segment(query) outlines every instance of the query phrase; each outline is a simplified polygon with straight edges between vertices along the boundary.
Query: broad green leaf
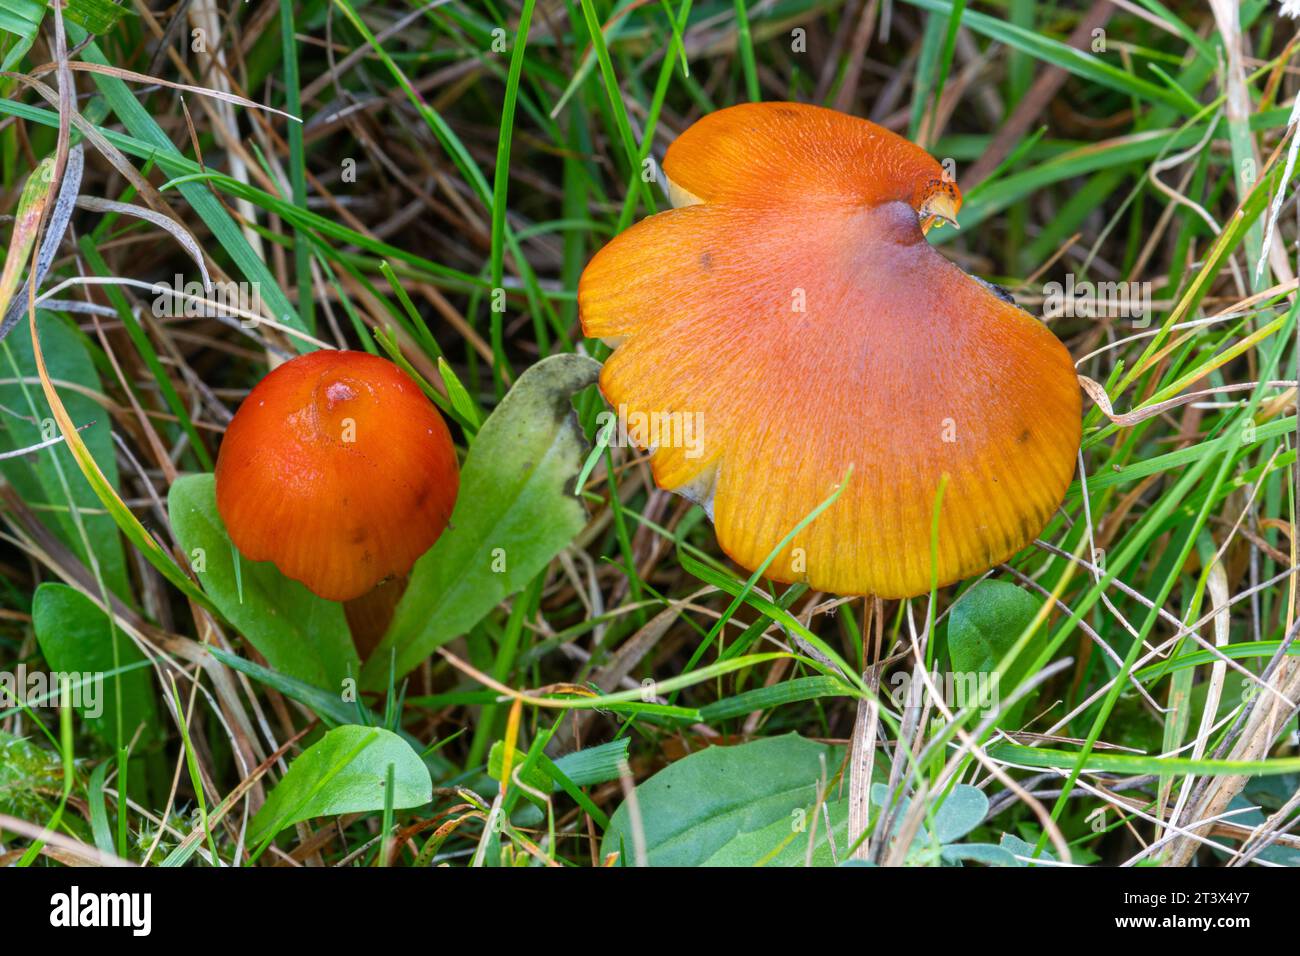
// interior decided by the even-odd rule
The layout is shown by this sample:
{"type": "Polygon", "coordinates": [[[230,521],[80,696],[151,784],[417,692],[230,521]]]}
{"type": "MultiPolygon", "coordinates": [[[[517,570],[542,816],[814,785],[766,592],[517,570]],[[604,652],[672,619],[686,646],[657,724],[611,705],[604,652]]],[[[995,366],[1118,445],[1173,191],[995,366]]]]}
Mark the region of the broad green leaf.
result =
{"type": "MultiPolygon", "coordinates": [[[[90,542],[104,582],[117,597],[131,601],[124,551],[115,522],[85,478],[65,442],[20,457],[0,460],[0,471],[41,519],[89,568],[86,540],[90,542]],[[79,530],[69,505],[78,509],[85,536],[79,530]]],[[[49,373],[75,426],[84,427],[81,438],[107,481],[116,488],[119,481],[109,412],[94,396],[102,397],[102,388],[86,344],[80,334],[59,317],[39,310],[37,316],[43,354],[49,373]]],[[[0,452],[28,448],[60,434],[39,381],[28,321],[19,321],[0,345],[0,452]]]]}
{"type": "Polygon", "coordinates": [[[963,837],[982,822],[988,811],[989,803],[983,791],[970,785],[957,784],[934,813],[933,826],[935,837],[943,844],[951,844],[963,837]]]}
{"type": "MultiPolygon", "coordinates": [[[[1251,799],[1239,794],[1230,801],[1228,809],[1232,813],[1231,820],[1235,825],[1254,828],[1263,826],[1266,821],[1265,815],[1251,799]]],[[[1268,847],[1260,852],[1257,858],[1277,865],[1295,868],[1300,867],[1300,849],[1280,843],[1268,847]]],[[[1228,853],[1216,847],[1214,849],[1215,856],[1222,860],[1228,858],[1228,853]]]]}
{"type": "MultiPolygon", "coordinates": [[[[823,807],[815,805],[819,786],[838,770],[841,750],[790,734],[732,747],[712,747],[683,758],[637,787],[636,794],[643,826],[647,859],[651,866],[829,866],[845,862],[849,856],[848,803],[841,789],[832,792],[823,807]]],[[[964,856],[960,847],[939,846],[959,839],[984,820],[989,801],[978,788],[959,784],[917,832],[907,856],[909,864],[938,864],[941,852],[951,858],[993,863],[978,851],[964,856]]],[[[625,804],[616,811],[603,841],[602,856],[622,849],[624,864],[633,863],[635,848],[629,813],[625,804]]],[[[884,784],[874,784],[871,794],[874,824],[888,793],[884,784]]],[[[897,834],[910,808],[909,798],[897,800],[891,830],[897,834]]],[[[995,854],[997,863],[1007,865],[1006,854],[995,854]]]]}
{"type": "MultiPolygon", "coordinates": [[[[705,866],[807,866],[809,861],[808,848],[812,840],[811,866],[829,866],[846,863],[851,842],[848,833],[848,800],[840,799],[826,803],[824,811],[818,811],[815,828],[810,814],[807,819],[799,819],[802,830],[794,831],[788,821],[777,821],[762,830],[738,837],[709,858],[705,866]]],[[[938,846],[938,841],[955,840],[979,823],[987,811],[987,801],[976,788],[960,784],[933,816],[933,833],[923,824],[918,830],[906,855],[906,865],[935,865],[942,859],[946,861],[964,858],[986,863],[979,850],[967,855],[962,844],[938,846]]],[[[873,825],[878,819],[888,790],[883,784],[874,784],[871,791],[873,825]]],[[[896,834],[904,824],[911,802],[907,797],[896,802],[891,831],[896,834]]],[[[1012,865],[1010,854],[997,855],[997,865],[1012,865]]]]}
{"type": "Polygon", "coordinates": [[[809,864],[809,845],[812,841],[811,866],[826,867],[847,862],[849,842],[847,830],[848,800],[841,799],[826,803],[825,808],[799,810],[754,831],[740,833],[700,862],[700,866],[735,867],[801,867],[809,864]],[[828,827],[832,836],[828,840],[828,827]]]}
{"type": "Polygon", "coordinates": [[[387,635],[367,662],[362,683],[368,690],[386,686],[392,652],[396,654],[395,673],[399,678],[417,666],[437,648],[468,631],[506,597],[527,585],[586,524],[585,508],[570,487],[582,465],[587,444],[571,407],[571,395],[595,382],[600,364],[585,356],[562,353],[540,361],[522,374],[479,431],[462,471],[459,494],[449,527],[432,549],[418,560],[387,635]]]}
{"type": "Polygon", "coordinates": [[[0,30],[16,35],[29,46],[39,32],[39,21],[28,20],[22,7],[27,4],[15,4],[15,9],[21,12],[13,12],[7,8],[0,8],[0,30]]]}
{"type": "Polygon", "coordinates": [[[398,735],[380,728],[346,725],[331,730],[294,760],[282,780],[274,787],[249,826],[249,843],[256,847],[289,825],[315,817],[384,810],[388,768],[393,767],[392,808],[403,809],[422,806],[432,800],[432,782],[428,770],[415,750],[398,735]]]}
{"type": "MultiPolygon", "coordinates": [[[[824,867],[848,863],[851,843],[848,832],[848,799],[842,798],[829,801],[815,812],[811,810],[794,814],[792,819],[778,820],[755,832],[742,834],[719,849],[702,864],[707,866],[824,867]]],[[[916,854],[932,844],[928,830],[921,826],[908,853],[908,864],[916,862],[916,854]]],[[[871,787],[872,823],[877,820],[888,789],[878,782],[871,787]]],[[[911,802],[905,797],[897,802],[891,829],[896,833],[901,828],[911,802]]]]}
{"type": "Polygon", "coordinates": [[[223,616],[238,628],[276,671],[333,693],[340,693],[345,679],[359,675],[359,663],[341,604],[318,597],[301,584],[285,577],[270,562],[251,562],[241,558],[236,570],[235,551],[216,508],[214,477],[210,473],[183,477],[174,483],[167,497],[172,528],[204,589],[223,616]]]}
{"type": "MultiPolygon", "coordinates": [[[[636,792],[648,864],[655,866],[697,866],[719,861],[737,864],[742,857],[750,866],[781,844],[776,831],[806,839],[820,788],[836,773],[840,758],[838,749],[790,734],[729,747],[713,746],[681,759],[637,786],[636,792]]],[[[614,813],[602,844],[602,856],[621,852],[624,865],[636,863],[630,813],[625,802],[614,813]]]]}
{"type": "Polygon", "coordinates": [[[64,10],[64,16],[70,21],[85,28],[92,33],[97,35],[108,33],[124,15],[134,15],[127,5],[113,2],[113,0],[67,0],[64,10]]]}
{"type": "MultiPolygon", "coordinates": [[[[1016,836],[1003,832],[1000,843],[1000,847],[1012,855],[1013,863],[1016,867],[1036,866],[1042,864],[1032,863],[1018,857],[1030,858],[1035,856],[1035,846],[1016,836]]],[[[1049,862],[1056,862],[1056,857],[1049,851],[1044,850],[1035,858],[1049,862]]]]}
{"type": "Polygon", "coordinates": [[[127,634],[123,633],[91,599],[74,588],[59,583],[43,583],[34,592],[32,611],[34,632],[50,672],[68,674],[74,680],[90,674],[98,677],[81,683],[79,712],[91,730],[115,749],[129,744],[142,724],[145,728],[144,739],[153,736],[157,713],[150,671],[146,659],[127,634]]]}
{"type": "Polygon", "coordinates": [[[1024,631],[1039,609],[1038,601],[1026,591],[1008,582],[986,579],[972,587],[952,608],[948,626],[948,645],[954,671],[968,673],[991,672],[1024,631]]]}
{"type": "Polygon", "coordinates": [[[1012,867],[1024,866],[1022,862],[1018,861],[1010,850],[994,844],[974,843],[976,844],[959,844],[945,845],[942,850],[942,858],[947,863],[959,863],[965,861],[981,863],[989,866],[1012,867]]]}
{"type": "MultiPolygon", "coordinates": [[[[546,793],[553,791],[556,787],[555,781],[546,770],[535,764],[518,773],[517,779],[522,781],[529,788],[546,793]]],[[[498,740],[492,746],[489,753],[487,767],[489,776],[499,783],[502,779],[504,766],[504,742],[498,740]]],[[[520,764],[526,761],[527,754],[516,753],[512,770],[512,778],[520,764]]]]}

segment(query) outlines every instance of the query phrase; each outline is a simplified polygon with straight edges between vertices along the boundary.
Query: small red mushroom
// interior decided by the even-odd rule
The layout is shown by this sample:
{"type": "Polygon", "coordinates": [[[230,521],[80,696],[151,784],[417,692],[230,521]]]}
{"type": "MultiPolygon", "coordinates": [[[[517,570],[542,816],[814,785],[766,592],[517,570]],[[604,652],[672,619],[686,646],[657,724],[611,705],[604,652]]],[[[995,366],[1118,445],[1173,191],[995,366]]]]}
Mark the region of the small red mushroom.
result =
{"type": "Polygon", "coordinates": [[[957,218],[962,196],[941,165],[918,146],[874,124],[823,108],[789,102],[730,107],[702,118],[670,145],[663,165],[675,209],[650,217],[615,238],[594,257],[579,280],[578,301],[584,333],[616,346],[599,379],[604,397],[629,415],[697,414],[702,442],[692,449],[649,441],[655,482],[702,504],[713,520],[721,547],[742,567],[756,570],[787,534],[852,475],[837,499],[778,553],[766,574],[835,593],[901,598],[928,592],[931,580],[930,519],[941,481],[947,476],[935,561],[940,585],[976,574],[1012,556],[1044,528],[1070,482],[1081,435],[1081,395],[1069,352],[1042,323],[951,263],[923,238],[925,227],[957,218]]]}
{"type": "Polygon", "coordinates": [[[356,617],[372,615],[376,586],[395,580],[382,602],[390,613],[412,564],[433,545],[448,524],[458,490],[458,467],[454,446],[445,422],[414,381],[392,362],[363,352],[320,350],[296,358],[278,367],[257,384],[231,421],[220,449],[216,469],[216,504],[233,543],[249,561],[272,561],[280,571],[325,599],[344,602],[356,634],[356,617]]]}

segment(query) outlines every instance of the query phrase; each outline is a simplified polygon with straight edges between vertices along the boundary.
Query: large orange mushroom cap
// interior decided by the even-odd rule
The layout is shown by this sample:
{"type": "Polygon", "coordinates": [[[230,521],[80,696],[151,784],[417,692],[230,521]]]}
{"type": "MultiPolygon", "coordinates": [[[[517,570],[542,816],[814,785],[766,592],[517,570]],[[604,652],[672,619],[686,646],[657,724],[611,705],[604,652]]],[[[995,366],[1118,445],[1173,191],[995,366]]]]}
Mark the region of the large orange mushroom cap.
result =
{"type": "Polygon", "coordinates": [[[742,567],[757,569],[787,534],[850,477],[837,499],[778,554],[765,573],[779,582],[805,581],[821,591],[898,598],[919,595],[931,587],[931,519],[941,480],[947,474],[935,560],[940,585],[981,572],[1013,555],[1043,529],[1070,483],[1081,433],[1081,393],[1068,351],[1043,324],[943,258],[924,238],[923,223],[956,217],[961,195],[937,162],[917,146],[874,124],[823,108],[794,104],[746,104],[711,114],[688,129],[668,150],[663,167],[678,208],[650,217],[615,238],[595,256],[580,279],[578,299],[584,332],[617,345],[599,380],[605,399],[629,416],[696,415],[698,443],[647,440],[656,483],[705,505],[723,548],[742,567]]]}
{"type": "Polygon", "coordinates": [[[458,489],[458,470],[453,441],[441,416],[410,377],[390,361],[362,352],[323,350],[297,357],[271,372],[254,388],[229,425],[219,453],[216,471],[217,506],[235,546],[251,561],[272,561],[282,572],[328,600],[347,601],[366,593],[383,579],[408,572],[416,559],[431,547],[449,522],[458,489]]]}

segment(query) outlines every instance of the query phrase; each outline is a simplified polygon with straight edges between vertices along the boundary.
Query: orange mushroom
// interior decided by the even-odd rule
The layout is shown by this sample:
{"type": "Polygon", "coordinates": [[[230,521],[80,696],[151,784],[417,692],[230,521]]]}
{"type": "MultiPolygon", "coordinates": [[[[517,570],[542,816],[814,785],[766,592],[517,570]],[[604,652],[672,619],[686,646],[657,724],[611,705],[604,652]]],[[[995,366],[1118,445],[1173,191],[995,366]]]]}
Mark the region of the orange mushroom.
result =
{"type": "MultiPolygon", "coordinates": [[[[389,615],[413,562],[431,547],[448,524],[459,487],[457,460],[448,427],[414,381],[392,362],[363,352],[323,350],[297,357],[271,372],[254,388],[229,425],[215,467],[217,506],[231,539],[242,555],[253,561],[271,561],[286,575],[325,599],[344,602],[356,638],[358,618],[389,615]],[[385,581],[398,581],[375,606],[375,587],[385,581]]],[[[384,621],[371,621],[366,644],[382,635],[384,621]]]]}
{"type": "Polygon", "coordinates": [[[1081,395],[1069,352],[1043,324],[943,258],[923,237],[935,220],[955,221],[962,197],[939,164],[919,147],[870,122],[814,106],[772,103],[735,106],[703,117],[669,146],[663,166],[675,208],[648,218],[615,238],[594,257],[580,279],[578,298],[583,331],[616,347],[599,377],[606,401],[631,416],[695,415],[701,440],[691,449],[649,436],[655,482],[702,504],[714,522],[720,546],[741,566],[755,570],[796,526],[851,476],[837,499],[780,551],[765,573],[772,579],[836,593],[901,598],[928,592],[931,580],[930,524],[941,479],[947,475],[935,560],[940,585],[981,572],[1016,553],[1044,528],[1071,480],[1081,433],[1081,395]]]}

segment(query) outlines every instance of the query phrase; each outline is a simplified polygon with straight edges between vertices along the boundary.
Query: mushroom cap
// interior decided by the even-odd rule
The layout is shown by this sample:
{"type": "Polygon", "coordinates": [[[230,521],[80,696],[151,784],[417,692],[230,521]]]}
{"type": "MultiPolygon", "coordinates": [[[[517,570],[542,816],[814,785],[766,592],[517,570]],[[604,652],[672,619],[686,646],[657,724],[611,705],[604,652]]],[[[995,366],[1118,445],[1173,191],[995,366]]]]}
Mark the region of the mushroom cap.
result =
{"type": "Polygon", "coordinates": [[[724,551],[744,568],[757,569],[788,533],[849,478],[837,499],[778,552],[765,574],[778,582],[806,581],[820,591],[899,598],[926,593],[931,583],[931,527],[936,495],[946,474],[935,565],[940,586],[981,572],[1014,554],[1044,528],[1071,480],[1081,434],[1081,394],[1069,352],[1043,324],[949,262],[924,239],[922,220],[956,214],[961,196],[937,162],[917,146],[872,123],[822,108],[796,104],[747,104],[709,114],[670,146],[663,166],[675,201],[688,204],[648,218],[616,237],[593,258],[580,279],[578,298],[584,333],[616,344],[599,380],[608,403],[650,427],[628,435],[651,452],[655,482],[705,506],[724,551]],[[656,416],[691,415],[699,441],[690,444],[652,426],[656,416]]]}
{"type": "Polygon", "coordinates": [[[235,546],[251,561],[272,561],[282,572],[328,600],[345,601],[361,596],[389,576],[405,574],[447,526],[458,491],[458,466],[452,439],[442,417],[410,377],[390,361],[363,352],[322,350],[296,357],[268,374],[251,392],[230,423],[220,449],[216,469],[217,507],[235,546]]]}

